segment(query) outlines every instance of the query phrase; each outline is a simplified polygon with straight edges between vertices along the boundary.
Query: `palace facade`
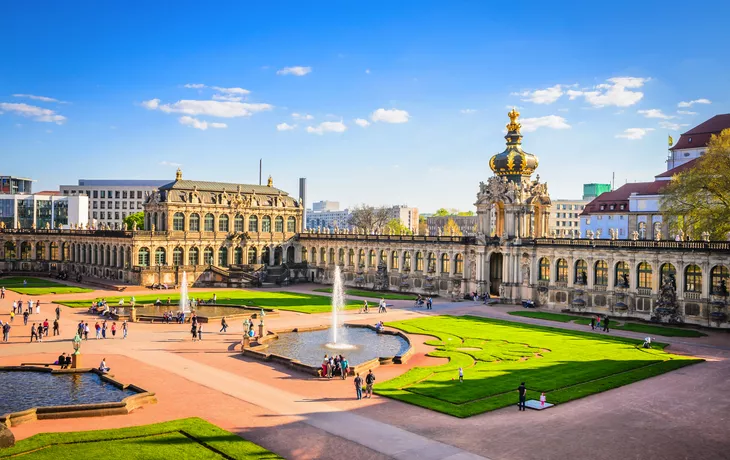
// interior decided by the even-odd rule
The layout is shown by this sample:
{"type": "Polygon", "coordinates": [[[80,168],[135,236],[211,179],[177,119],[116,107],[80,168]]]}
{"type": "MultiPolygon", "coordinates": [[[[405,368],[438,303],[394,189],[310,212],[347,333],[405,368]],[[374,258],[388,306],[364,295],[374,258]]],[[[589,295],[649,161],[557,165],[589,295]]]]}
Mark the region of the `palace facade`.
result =
{"type": "Polygon", "coordinates": [[[552,238],[549,234],[549,219],[552,206],[547,184],[532,176],[538,166],[538,157],[523,151],[518,112],[509,112],[505,150],[489,159],[493,175],[480,184],[476,195],[476,232],[467,236],[367,234],[360,230],[303,230],[301,202],[274,188],[271,179],[267,186],[187,181],[179,170],[175,181],[146,196],[144,207],[144,229],[108,230],[62,230],[0,229],[0,268],[7,271],[54,272],[59,270],[144,285],[159,283],[179,285],[181,274],[186,271],[189,282],[200,285],[247,286],[254,270],[266,270],[280,280],[330,282],[338,265],[348,286],[431,294],[460,300],[468,292],[489,293],[505,304],[530,300],[547,309],[589,312],[646,319],[666,309],[665,294],[668,287],[673,291],[673,312],[684,322],[727,329],[727,280],[730,276],[730,241],[681,241],[662,239],[661,229],[655,232],[652,239],[641,239],[635,231],[630,239],[620,239],[618,228],[609,229],[610,240],[588,237],[552,238]]]}

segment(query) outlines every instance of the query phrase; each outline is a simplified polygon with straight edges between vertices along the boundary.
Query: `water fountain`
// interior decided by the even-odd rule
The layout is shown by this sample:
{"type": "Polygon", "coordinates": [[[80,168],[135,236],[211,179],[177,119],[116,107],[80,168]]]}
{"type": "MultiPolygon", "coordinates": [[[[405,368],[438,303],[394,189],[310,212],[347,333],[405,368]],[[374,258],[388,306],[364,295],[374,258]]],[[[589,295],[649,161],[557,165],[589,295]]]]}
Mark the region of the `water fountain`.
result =
{"type": "Polygon", "coordinates": [[[187,276],[185,271],[183,271],[181,279],[180,295],[179,306],[179,311],[185,313],[189,313],[190,311],[189,305],[188,294],[187,276]]]}
{"type": "Polygon", "coordinates": [[[354,347],[344,342],[341,332],[345,331],[340,327],[339,314],[343,309],[345,305],[345,301],[344,284],[342,278],[340,266],[335,266],[332,295],[331,342],[325,346],[332,349],[350,349],[354,347]]]}

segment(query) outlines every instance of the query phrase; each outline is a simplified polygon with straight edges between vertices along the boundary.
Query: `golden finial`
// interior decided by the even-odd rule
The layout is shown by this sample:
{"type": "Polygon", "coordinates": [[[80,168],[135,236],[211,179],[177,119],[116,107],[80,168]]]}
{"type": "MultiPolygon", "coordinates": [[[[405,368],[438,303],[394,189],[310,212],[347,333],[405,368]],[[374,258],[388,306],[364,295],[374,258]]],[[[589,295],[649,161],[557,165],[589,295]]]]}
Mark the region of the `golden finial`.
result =
{"type": "Polygon", "coordinates": [[[182,172],[180,168],[178,168],[176,172],[176,181],[178,181],[182,180],[182,172]]]}
{"type": "Polygon", "coordinates": [[[267,186],[269,187],[273,187],[273,181],[272,176],[269,176],[268,179],[267,186]]]}
{"type": "Polygon", "coordinates": [[[513,109],[507,114],[510,119],[510,123],[506,125],[508,132],[515,131],[518,133],[520,132],[521,124],[516,122],[519,117],[520,113],[513,107],[513,109]]]}

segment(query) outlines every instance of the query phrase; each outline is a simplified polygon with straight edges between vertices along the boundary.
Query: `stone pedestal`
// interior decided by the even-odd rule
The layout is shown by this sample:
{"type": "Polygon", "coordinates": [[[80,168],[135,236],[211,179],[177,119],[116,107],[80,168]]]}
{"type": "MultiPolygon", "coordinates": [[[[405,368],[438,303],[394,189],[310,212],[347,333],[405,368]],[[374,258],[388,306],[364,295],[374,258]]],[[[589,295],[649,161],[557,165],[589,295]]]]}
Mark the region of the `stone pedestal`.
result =
{"type": "Polygon", "coordinates": [[[132,308],[130,311],[130,321],[134,323],[135,322],[137,322],[137,317],[136,308],[132,308]]]}
{"type": "Polygon", "coordinates": [[[248,348],[250,348],[250,337],[246,334],[244,334],[242,341],[242,347],[243,349],[248,348]]]}
{"type": "Polygon", "coordinates": [[[74,369],[80,368],[82,365],[82,359],[80,354],[73,353],[72,356],[71,368],[74,369]]]}
{"type": "Polygon", "coordinates": [[[263,338],[264,337],[266,333],[265,326],[262,322],[260,325],[259,323],[259,338],[263,338]]]}

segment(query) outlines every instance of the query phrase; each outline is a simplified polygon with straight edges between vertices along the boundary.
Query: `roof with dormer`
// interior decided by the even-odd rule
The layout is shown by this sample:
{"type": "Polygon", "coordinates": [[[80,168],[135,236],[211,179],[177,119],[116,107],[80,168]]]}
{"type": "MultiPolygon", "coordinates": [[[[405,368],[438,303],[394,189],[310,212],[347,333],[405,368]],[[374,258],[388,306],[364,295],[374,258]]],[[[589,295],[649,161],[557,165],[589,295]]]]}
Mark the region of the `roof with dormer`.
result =
{"type": "Polygon", "coordinates": [[[692,148],[697,148],[706,147],[709,142],[711,135],[719,133],[725,129],[730,129],[730,114],[720,114],[713,117],[682,134],[676,144],[668,150],[678,150],[692,148]]]}
{"type": "Polygon", "coordinates": [[[260,185],[202,181],[188,180],[176,180],[160,187],[159,190],[171,190],[190,191],[197,190],[201,192],[220,192],[235,193],[239,192],[248,194],[255,193],[259,195],[277,195],[288,196],[288,193],[278,188],[260,185]]]}

